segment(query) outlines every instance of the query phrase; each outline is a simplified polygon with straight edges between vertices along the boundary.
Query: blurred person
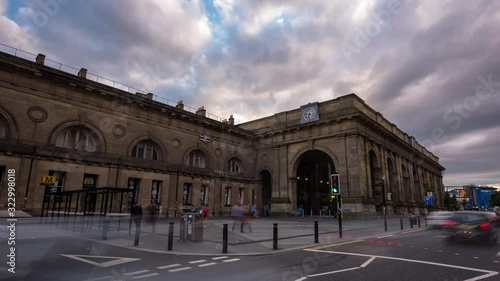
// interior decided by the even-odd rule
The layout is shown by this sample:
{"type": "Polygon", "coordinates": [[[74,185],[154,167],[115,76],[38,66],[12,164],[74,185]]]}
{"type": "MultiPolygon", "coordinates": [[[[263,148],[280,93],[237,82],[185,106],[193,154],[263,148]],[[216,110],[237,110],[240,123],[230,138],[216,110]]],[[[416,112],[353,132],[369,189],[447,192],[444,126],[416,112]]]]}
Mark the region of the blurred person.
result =
{"type": "Polygon", "coordinates": [[[258,217],[258,213],[257,208],[255,204],[253,204],[250,209],[250,214],[252,218],[256,218],[258,217]]]}
{"type": "Polygon", "coordinates": [[[241,232],[243,232],[242,212],[242,208],[240,203],[236,204],[238,205],[233,205],[231,209],[231,215],[233,219],[232,229],[234,232],[234,229],[235,225],[239,223],[241,228],[241,232]]]}
{"type": "Polygon", "coordinates": [[[134,220],[136,227],[136,229],[140,230],[143,216],[142,208],[138,202],[134,202],[134,203],[131,209],[131,216],[132,220],[134,220]]]}

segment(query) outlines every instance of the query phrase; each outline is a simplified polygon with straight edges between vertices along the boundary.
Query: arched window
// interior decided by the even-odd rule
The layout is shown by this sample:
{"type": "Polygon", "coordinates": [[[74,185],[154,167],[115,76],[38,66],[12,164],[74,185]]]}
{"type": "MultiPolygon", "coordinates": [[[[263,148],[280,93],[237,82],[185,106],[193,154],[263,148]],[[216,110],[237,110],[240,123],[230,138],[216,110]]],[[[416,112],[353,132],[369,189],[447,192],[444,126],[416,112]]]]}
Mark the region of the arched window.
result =
{"type": "Polygon", "coordinates": [[[0,120],[0,138],[5,138],[6,136],[6,127],[4,123],[3,123],[1,119],[0,120]]]}
{"type": "Polygon", "coordinates": [[[154,142],[150,140],[143,140],[138,143],[133,147],[132,152],[132,157],[140,158],[148,160],[160,160],[160,150],[157,144],[154,142]]]}
{"type": "Polygon", "coordinates": [[[239,159],[235,158],[231,158],[228,162],[228,171],[234,173],[239,173],[241,172],[240,163],[239,159]]]}
{"type": "Polygon", "coordinates": [[[56,147],[62,147],[90,152],[94,152],[98,151],[100,146],[99,139],[93,131],[88,128],[81,126],[71,126],[66,129],[60,134],[58,136],[56,140],[56,147]]]}
{"type": "Polygon", "coordinates": [[[205,168],[205,159],[202,152],[197,150],[193,150],[188,156],[187,162],[186,165],[200,168],[205,168]]]}

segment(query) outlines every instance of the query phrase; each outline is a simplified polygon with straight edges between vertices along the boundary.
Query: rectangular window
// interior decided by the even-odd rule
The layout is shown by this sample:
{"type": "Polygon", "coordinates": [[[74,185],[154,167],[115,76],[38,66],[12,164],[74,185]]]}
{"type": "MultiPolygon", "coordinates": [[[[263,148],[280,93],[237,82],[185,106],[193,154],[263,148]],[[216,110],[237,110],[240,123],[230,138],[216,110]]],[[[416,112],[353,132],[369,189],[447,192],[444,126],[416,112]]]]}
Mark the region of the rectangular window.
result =
{"type": "Polygon", "coordinates": [[[183,189],[183,204],[186,205],[191,205],[191,194],[192,184],[190,183],[185,183],[183,189]]]}
{"type": "Polygon", "coordinates": [[[128,189],[130,190],[128,193],[127,212],[130,212],[130,210],[134,202],[139,202],[139,192],[140,186],[139,187],[140,182],[140,179],[138,178],[129,178],[128,181],[128,189]]]}
{"type": "Polygon", "coordinates": [[[226,187],[224,191],[224,205],[228,206],[231,205],[231,187],[226,187]]]}
{"type": "Polygon", "coordinates": [[[242,206],[244,203],[244,189],[239,189],[238,203],[239,202],[242,206]]]}
{"type": "Polygon", "coordinates": [[[152,181],[151,196],[151,203],[154,204],[160,204],[161,192],[162,181],[154,180],[152,181]]]}
{"type": "Polygon", "coordinates": [[[200,204],[203,205],[208,205],[208,185],[203,185],[201,186],[200,199],[200,204]]]}
{"type": "MultiPolygon", "coordinates": [[[[55,176],[55,180],[54,184],[50,187],[50,192],[60,192],[64,191],[64,185],[66,173],[65,171],[54,171],[50,170],[49,173],[50,176],[55,176]]],[[[57,203],[58,202],[62,199],[61,198],[59,195],[55,197],[57,203]]]]}

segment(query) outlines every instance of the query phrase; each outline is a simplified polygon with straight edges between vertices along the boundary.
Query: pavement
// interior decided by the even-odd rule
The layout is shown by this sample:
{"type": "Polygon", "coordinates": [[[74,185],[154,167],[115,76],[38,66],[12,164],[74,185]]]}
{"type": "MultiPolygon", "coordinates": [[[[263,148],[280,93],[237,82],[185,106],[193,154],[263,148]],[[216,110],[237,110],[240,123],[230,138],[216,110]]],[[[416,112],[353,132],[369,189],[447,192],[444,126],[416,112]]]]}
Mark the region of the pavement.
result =
{"type": "Polygon", "coordinates": [[[369,219],[342,219],[342,233],[340,233],[339,222],[335,217],[261,217],[250,219],[248,224],[244,226],[244,232],[241,232],[239,223],[232,229],[233,221],[231,217],[210,217],[203,221],[198,221],[190,226],[181,218],[159,219],[154,225],[146,220],[141,223],[138,245],[134,245],[136,241],[136,232],[135,223],[130,223],[130,216],[110,217],[109,231],[103,232],[105,218],[97,216],[91,217],[62,217],[49,217],[43,218],[18,218],[17,225],[37,223],[47,226],[56,232],[79,237],[83,239],[114,246],[140,251],[179,255],[260,255],[277,253],[304,248],[383,236],[402,231],[401,226],[402,221],[404,231],[421,229],[425,227],[425,222],[421,220],[421,227],[414,225],[412,230],[408,218],[387,217],[387,231],[385,230],[384,219],[380,217],[369,219]],[[224,224],[228,227],[227,252],[223,253],[223,234],[224,224]],[[172,244],[172,249],[168,250],[169,228],[173,227],[172,244]],[[318,243],[315,243],[315,221],[318,225],[318,243]],[[273,241],[275,225],[277,232],[277,241],[273,241]],[[182,225],[186,227],[184,231],[180,230],[182,225]]]}

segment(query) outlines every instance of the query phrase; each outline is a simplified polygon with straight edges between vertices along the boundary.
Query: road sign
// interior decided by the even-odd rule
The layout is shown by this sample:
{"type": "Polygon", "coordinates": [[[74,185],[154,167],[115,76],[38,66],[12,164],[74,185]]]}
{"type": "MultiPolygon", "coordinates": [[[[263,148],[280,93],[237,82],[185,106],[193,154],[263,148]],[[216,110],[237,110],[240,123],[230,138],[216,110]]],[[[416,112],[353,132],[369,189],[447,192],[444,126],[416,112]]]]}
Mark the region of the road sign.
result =
{"type": "Polygon", "coordinates": [[[425,205],[434,205],[434,201],[432,196],[425,196],[425,205]]]}
{"type": "Polygon", "coordinates": [[[55,184],[56,178],[55,176],[42,175],[40,178],[40,180],[39,184],[42,185],[51,185],[55,184]]]}

